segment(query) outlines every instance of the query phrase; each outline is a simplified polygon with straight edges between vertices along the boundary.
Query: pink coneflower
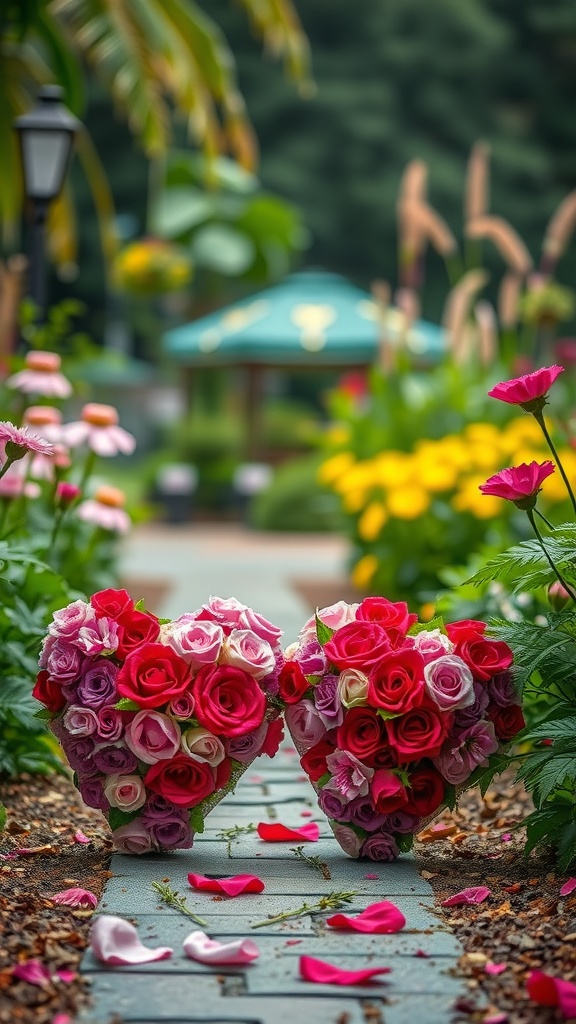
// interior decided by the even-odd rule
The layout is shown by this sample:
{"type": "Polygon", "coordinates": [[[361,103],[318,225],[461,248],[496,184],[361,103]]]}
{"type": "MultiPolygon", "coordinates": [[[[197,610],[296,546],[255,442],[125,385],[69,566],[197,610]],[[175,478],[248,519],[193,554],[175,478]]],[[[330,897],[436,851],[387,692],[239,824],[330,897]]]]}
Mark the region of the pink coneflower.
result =
{"type": "Polygon", "coordinates": [[[81,420],[64,426],[63,431],[64,440],[71,447],[76,447],[84,443],[99,456],[108,457],[122,453],[128,455],[134,451],[136,444],[135,437],[118,425],[118,412],[114,407],[95,403],[87,403],[82,410],[81,420]]]}
{"type": "Polygon", "coordinates": [[[59,443],[62,436],[62,414],[57,408],[50,406],[30,406],[24,412],[23,421],[24,425],[33,429],[35,434],[54,445],[54,457],[37,454],[32,458],[29,475],[36,479],[54,480],[55,469],[58,465],[57,454],[62,447],[59,443]]]}
{"type": "Polygon", "coordinates": [[[86,500],[78,507],[77,514],[80,519],[110,531],[122,534],[129,532],[131,525],[131,519],[124,510],[125,496],[121,490],[110,486],[103,486],[97,489],[93,499],[86,500]]]}
{"type": "Polygon", "coordinates": [[[40,351],[32,351],[25,357],[25,368],[9,378],[6,382],[7,386],[27,394],[34,394],[45,397],[61,399],[68,398],[72,392],[72,386],[66,377],[60,372],[61,360],[60,356],[56,353],[40,351]]]}

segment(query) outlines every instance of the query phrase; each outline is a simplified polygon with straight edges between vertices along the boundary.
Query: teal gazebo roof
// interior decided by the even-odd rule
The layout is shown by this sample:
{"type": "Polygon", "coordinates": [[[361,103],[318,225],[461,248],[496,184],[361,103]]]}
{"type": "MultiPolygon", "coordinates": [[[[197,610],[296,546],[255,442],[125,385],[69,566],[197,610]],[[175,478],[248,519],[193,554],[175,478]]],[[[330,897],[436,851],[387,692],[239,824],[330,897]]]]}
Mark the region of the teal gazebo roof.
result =
{"type": "MultiPolygon", "coordinates": [[[[375,360],[384,329],[392,342],[402,331],[402,317],[396,310],[387,311],[383,326],[379,308],[370,295],[336,274],[317,271],[307,271],[290,275],[279,284],[190,323],[166,332],[163,340],[165,351],[180,364],[199,366],[231,365],[292,366],[339,366],[369,364],[375,360]]],[[[445,345],[443,331],[434,324],[417,321],[409,330],[406,344],[413,354],[428,361],[435,361],[442,355],[445,345]]]]}

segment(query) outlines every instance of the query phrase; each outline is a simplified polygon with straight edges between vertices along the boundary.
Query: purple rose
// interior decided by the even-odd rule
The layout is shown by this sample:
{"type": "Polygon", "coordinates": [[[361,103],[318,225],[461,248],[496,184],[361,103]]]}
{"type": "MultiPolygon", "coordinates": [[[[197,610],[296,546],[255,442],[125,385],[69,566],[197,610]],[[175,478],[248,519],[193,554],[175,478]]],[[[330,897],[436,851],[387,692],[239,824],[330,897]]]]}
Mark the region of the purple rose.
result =
{"type": "Polygon", "coordinates": [[[157,846],[167,849],[190,849],[193,845],[193,836],[187,816],[175,810],[172,815],[156,820],[148,820],[144,818],[152,840],[157,846]]]}
{"type": "Polygon", "coordinates": [[[64,734],[59,738],[70,766],[75,772],[88,772],[94,769],[92,758],[95,747],[95,743],[92,736],[78,737],[68,734],[64,734]]]}
{"type": "Polygon", "coordinates": [[[318,799],[319,806],[329,819],[333,819],[337,821],[348,822],[350,818],[351,802],[346,798],[341,793],[331,780],[322,788],[319,794],[318,799]]]}
{"type": "Polygon", "coordinates": [[[386,832],[376,832],[366,838],[362,845],[359,856],[368,858],[374,861],[383,862],[391,862],[398,858],[399,854],[399,850],[393,835],[386,832]]]}
{"type": "Polygon", "coordinates": [[[92,759],[95,767],[106,775],[117,774],[128,774],[135,771],[138,765],[138,760],[135,754],[127,747],[123,745],[117,745],[111,744],[95,750],[92,759]]]}
{"type": "Polygon", "coordinates": [[[516,688],[512,675],[508,671],[497,675],[486,683],[488,699],[500,707],[506,707],[512,704],[520,704],[521,700],[516,688]]]}
{"type": "Polygon", "coordinates": [[[106,812],[110,809],[110,805],[104,793],[105,776],[99,775],[87,775],[83,773],[78,773],[78,788],[83,800],[86,805],[100,810],[106,812]]]}
{"type": "Polygon", "coordinates": [[[64,727],[70,735],[77,736],[87,736],[97,732],[98,720],[94,711],[90,709],[75,705],[71,705],[66,711],[63,717],[63,723],[64,727]]]}
{"type": "Polygon", "coordinates": [[[56,638],[48,637],[40,658],[40,666],[49,672],[50,677],[62,683],[71,682],[79,677],[84,660],[83,656],[76,646],[67,641],[56,638]]]}
{"type": "Polygon", "coordinates": [[[118,699],[115,680],[118,673],[118,667],[105,658],[98,658],[85,669],[78,686],[78,695],[80,702],[87,706],[95,709],[112,704],[118,699]]]}
{"type": "Polygon", "coordinates": [[[480,719],[484,717],[489,701],[488,693],[486,689],[485,684],[479,681],[474,681],[474,703],[467,707],[458,709],[455,714],[453,727],[452,731],[455,733],[464,730],[477,723],[480,719]]]}
{"type": "Polygon", "coordinates": [[[449,736],[442,748],[438,757],[434,759],[434,763],[444,778],[450,783],[456,785],[463,783],[478,765],[485,764],[487,757],[498,749],[498,743],[492,722],[480,721],[458,734],[449,736]]]}
{"type": "Polygon", "coordinates": [[[97,713],[98,725],[97,730],[97,734],[100,739],[113,743],[122,737],[124,725],[123,713],[111,706],[100,707],[97,713]]]}
{"type": "Polygon", "coordinates": [[[461,658],[451,653],[437,658],[425,665],[424,671],[425,685],[427,694],[442,711],[454,711],[459,708],[464,708],[469,706],[474,702],[473,677],[471,670],[461,658]]]}
{"type": "Polygon", "coordinates": [[[343,850],[347,855],[353,858],[357,858],[360,854],[362,841],[354,830],[347,826],[338,824],[333,827],[333,831],[336,839],[343,850]]]}
{"type": "Polygon", "coordinates": [[[344,710],[339,698],[338,691],[338,676],[334,675],[326,675],[323,679],[314,689],[314,702],[318,713],[326,728],[330,729],[341,725],[344,717],[344,710]]]}
{"type": "Polygon", "coordinates": [[[382,825],[382,831],[403,834],[408,834],[417,831],[421,822],[421,818],[417,816],[400,810],[384,815],[385,819],[382,825]]]}
{"type": "Polygon", "coordinates": [[[312,746],[324,737],[326,731],[323,723],[313,704],[310,700],[305,699],[287,707],[285,714],[285,718],[295,743],[303,744],[307,747],[312,746]]]}
{"type": "Polygon", "coordinates": [[[159,794],[150,794],[142,811],[142,818],[146,823],[155,822],[161,819],[170,817],[175,813],[180,813],[179,809],[170,801],[165,797],[159,794]]]}
{"type": "Polygon", "coordinates": [[[95,621],[95,612],[91,605],[78,599],[66,607],[53,613],[53,620],[47,629],[50,636],[63,638],[70,641],[77,639],[81,627],[95,621]]]}
{"type": "Polygon", "coordinates": [[[368,832],[372,832],[381,827],[387,819],[388,816],[380,813],[375,809],[373,801],[370,795],[356,797],[349,805],[349,812],[348,820],[368,832]]]}
{"type": "Polygon", "coordinates": [[[228,756],[244,764],[249,764],[260,752],[265,740],[268,728],[268,724],[265,720],[256,730],[246,735],[242,736],[226,738],[224,741],[224,748],[228,756]]]}

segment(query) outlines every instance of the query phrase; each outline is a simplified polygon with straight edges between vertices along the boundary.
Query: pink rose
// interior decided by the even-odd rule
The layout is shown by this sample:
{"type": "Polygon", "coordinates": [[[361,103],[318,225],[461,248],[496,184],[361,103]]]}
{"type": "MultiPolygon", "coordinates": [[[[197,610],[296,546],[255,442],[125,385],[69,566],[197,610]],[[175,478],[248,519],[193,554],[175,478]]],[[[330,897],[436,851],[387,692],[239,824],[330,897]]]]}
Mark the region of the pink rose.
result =
{"type": "Polygon", "coordinates": [[[112,774],[107,777],[104,787],[104,793],[111,806],[128,813],[138,809],[146,802],[146,792],[144,781],[138,775],[112,774]]]}
{"type": "Polygon", "coordinates": [[[242,614],[248,607],[234,598],[223,599],[218,597],[211,596],[207,604],[202,605],[201,609],[194,613],[197,620],[202,621],[207,620],[216,622],[221,624],[226,634],[233,628],[238,628],[242,614]]]}
{"type": "Polygon", "coordinates": [[[183,752],[188,755],[215,767],[223,761],[226,754],[224,746],[219,739],[206,729],[199,727],[191,727],[183,733],[181,739],[181,747],[183,752]]]}
{"type": "Polygon", "coordinates": [[[121,853],[142,855],[149,852],[155,848],[150,834],[143,822],[142,818],[139,815],[127,824],[120,827],[112,832],[112,838],[116,847],[121,853]]]}
{"type": "Polygon", "coordinates": [[[179,656],[194,668],[207,664],[215,664],[218,659],[224,637],[224,631],[218,623],[211,621],[198,621],[189,614],[185,614],[172,622],[166,632],[166,641],[179,656]]]}
{"type": "Polygon", "coordinates": [[[220,658],[220,665],[231,665],[244,670],[258,680],[270,675],[274,670],[276,662],[275,656],[271,646],[267,641],[263,640],[250,630],[233,629],[224,643],[220,658]]]}
{"type": "Polygon", "coordinates": [[[415,648],[423,658],[425,663],[427,663],[446,654],[451,654],[454,649],[454,645],[448,637],[438,629],[433,629],[420,632],[414,638],[414,642],[415,648]]]}
{"type": "Polygon", "coordinates": [[[332,754],[328,754],[326,758],[327,767],[333,778],[333,782],[337,788],[346,798],[351,800],[358,796],[364,796],[368,794],[371,781],[374,775],[374,769],[364,764],[349,752],[336,749],[332,754]]]}
{"type": "Polygon", "coordinates": [[[286,708],[285,716],[286,722],[294,739],[295,743],[308,747],[317,743],[326,733],[325,727],[313,703],[305,699],[286,708]]]}
{"type": "MultiPolygon", "coordinates": [[[[346,624],[355,620],[358,604],[349,604],[343,601],[339,602],[321,609],[316,613],[321,622],[329,628],[335,630],[346,624]]],[[[313,615],[305,624],[299,635],[303,638],[311,634],[316,636],[316,619],[313,615]]]]}
{"type": "Polygon", "coordinates": [[[354,830],[344,825],[337,825],[333,827],[334,835],[342,849],[347,855],[353,858],[358,858],[363,841],[354,830]]]}
{"type": "Polygon", "coordinates": [[[76,736],[87,736],[97,731],[98,727],[98,719],[96,713],[90,709],[75,705],[70,705],[63,717],[63,725],[70,734],[76,736]]]}
{"type": "Polygon", "coordinates": [[[145,709],[136,713],[126,727],[125,742],[140,760],[148,764],[154,764],[163,759],[171,758],[178,752],[180,745],[180,729],[173,719],[165,714],[151,710],[145,709]]]}
{"type": "Polygon", "coordinates": [[[185,721],[193,717],[195,706],[195,701],[193,695],[187,691],[171,699],[167,708],[167,713],[176,719],[185,721]]]}
{"type": "Polygon", "coordinates": [[[84,658],[78,647],[66,640],[58,638],[47,636],[44,641],[39,662],[40,668],[47,670],[51,679],[64,683],[72,681],[79,677],[84,658]]]}
{"type": "Polygon", "coordinates": [[[426,665],[424,669],[425,688],[432,701],[443,711],[450,711],[468,707],[475,702],[474,682],[471,670],[461,658],[455,655],[444,655],[426,665]]]}
{"type": "Polygon", "coordinates": [[[110,654],[115,652],[119,644],[118,631],[118,625],[114,620],[103,617],[80,627],[77,637],[74,642],[86,655],[91,656],[99,654],[110,654]]]}
{"type": "Polygon", "coordinates": [[[266,641],[273,647],[279,644],[282,634],[282,630],[270,622],[263,616],[247,607],[241,614],[238,623],[241,628],[250,630],[254,633],[261,639],[266,641]]]}
{"type": "Polygon", "coordinates": [[[98,721],[97,733],[99,738],[111,742],[118,740],[122,736],[124,726],[122,712],[111,706],[103,706],[96,712],[98,721]]]}
{"type": "Polygon", "coordinates": [[[48,633],[53,636],[58,636],[71,641],[75,640],[81,627],[89,624],[95,620],[95,613],[91,605],[78,599],[65,607],[53,613],[53,620],[48,627],[48,633]]]}
{"type": "Polygon", "coordinates": [[[196,716],[201,725],[217,734],[228,736],[242,735],[255,729],[263,722],[266,706],[266,699],[253,676],[238,667],[221,665],[223,666],[205,666],[200,669],[193,682],[192,690],[196,703],[196,716]]]}

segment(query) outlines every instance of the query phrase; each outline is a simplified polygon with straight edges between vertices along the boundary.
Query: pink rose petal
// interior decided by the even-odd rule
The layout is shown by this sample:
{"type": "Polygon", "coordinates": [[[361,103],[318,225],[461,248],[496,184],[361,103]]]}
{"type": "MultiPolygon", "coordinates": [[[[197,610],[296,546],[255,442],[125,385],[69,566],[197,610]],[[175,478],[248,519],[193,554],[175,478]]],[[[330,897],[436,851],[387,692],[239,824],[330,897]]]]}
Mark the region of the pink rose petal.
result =
{"type": "Polygon", "coordinates": [[[71,983],[77,976],[77,972],[69,969],[59,969],[55,972],[59,980],[65,983],[71,983]]]}
{"type": "Polygon", "coordinates": [[[370,905],[358,915],[352,917],[339,913],[328,918],[326,922],[330,927],[374,934],[388,934],[397,932],[404,928],[406,920],[402,912],[392,902],[383,901],[370,905]]]}
{"type": "Polygon", "coordinates": [[[300,812],[300,816],[308,818],[308,817],[312,817],[313,813],[312,811],[308,810],[304,810],[300,812]]]}
{"type": "Polygon", "coordinates": [[[72,1024],[72,1019],[69,1014],[63,1013],[57,1013],[52,1020],[51,1024],[72,1024]]]}
{"type": "Polygon", "coordinates": [[[368,880],[376,880],[380,877],[376,874],[372,873],[368,873],[364,875],[364,878],[368,880]]]}
{"type": "Polygon", "coordinates": [[[189,872],[188,877],[189,884],[198,891],[222,893],[230,897],[234,897],[244,893],[261,893],[265,887],[263,880],[256,876],[247,874],[232,876],[220,879],[210,878],[189,872]]]}
{"type": "Polygon", "coordinates": [[[265,781],[265,777],[261,775],[257,774],[255,774],[250,776],[248,781],[255,784],[259,784],[264,782],[265,781]]]}
{"type": "Polygon", "coordinates": [[[167,958],[172,955],[173,949],[166,947],[161,947],[153,949],[143,946],[136,929],[130,922],[118,917],[109,915],[102,915],[96,919],[91,928],[90,943],[94,955],[104,963],[113,964],[139,964],[167,958]]]}
{"type": "Polygon", "coordinates": [[[307,981],[323,984],[352,985],[364,984],[378,974],[386,974],[390,972],[390,967],[375,967],[353,971],[341,969],[333,965],[309,956],[301,956],[299,963],[300,976],[307,981]]]}
{"type": "Polygon", "coordinates": [[[96,907],[99,899],[91,892],[81,888],[73,887],[55,894],[49,898],[56,904],[86,909],[90,908],[92,909],[96,907]]]}
{"type": "Polygon", "coordinates": [[[51,975],[47,967],[37,960],[33,959],[23,963],[19,963],[14,966],[12,972],[13,977],[18,979],[40,987],[47,985],[51,979],[51,975]]]}
{"type": "Polygon", "coordinates": [[[562,885],[559,895],[561,896],[565,896],[569,895],[576,890],[576,878],[571,878],[562,885]]]}
{"type": "Polygon", "coordinates": [[[501,835],[501,842],[505,842],[507,843],[511,841],[512,841],[512,835],[508,833],[501,835]]]}
{"type": "Polygon", "coordinates": [[[478,886],[465,889],[442,901],[440,905],[450,907],[465,904],[479,904],[484,901],[487,897],[491,895],[491,890],[484,886],[478,886]]]}
{"type": "Polygon", "coordinates": [[[532,971],[526,979],[526,985],[530,998],[537,1003],[544,1006],[559,1006],[565,1019],[571,1019],[576,1017],[576,984],[549,975],[538,971],[532,971]]]}
{"type": "Polygon", "coordinates": [[[248,964],[260,955],[259,949],[252,939],[241,939],[223,943],[210,939],[203,931],[196,931],[189,934],[184,941],[183,946],[186,956],[194,960],[207,964],[248,964]]]}
{"type": "Polygon", "coordinates": [[[314,821],[299,827],[289,827],[280,823],[258,823],[257,830],[260,839],[269,842],[276,842],[300,840],[310,841],[314,842],[318,840],[320,832],[319,826],[314,821]]]}
{"type": "Polygon", "coordinates": [[[303,941],[300,939],[288,939],[290,940],[286,940],[285,945],[288,946],[292,946],[298,944],[299,944],[303,941]]]}
{"type": "Polygon", "coordinates": [[[74,835],[74,842],[81,844],[88,844],[92,841],[80,830],[77,830],[74,835]]]}
{"type": "Polygon", "coordinates": [[[508,1021],[508,1017],[507,1013],[503,1012],[497,1012],[499,1013],[491,1014],[483,1018],[482,1024],[504,1024],[508,1021]]]}
{"type": "Polygon", "coordinates": [[[500,974],[507,970],[508,966],[506,963],[495,963],[491,961],[488,961],[485,966],[484,971],[489,975],[495,976],[500,974]]]}

